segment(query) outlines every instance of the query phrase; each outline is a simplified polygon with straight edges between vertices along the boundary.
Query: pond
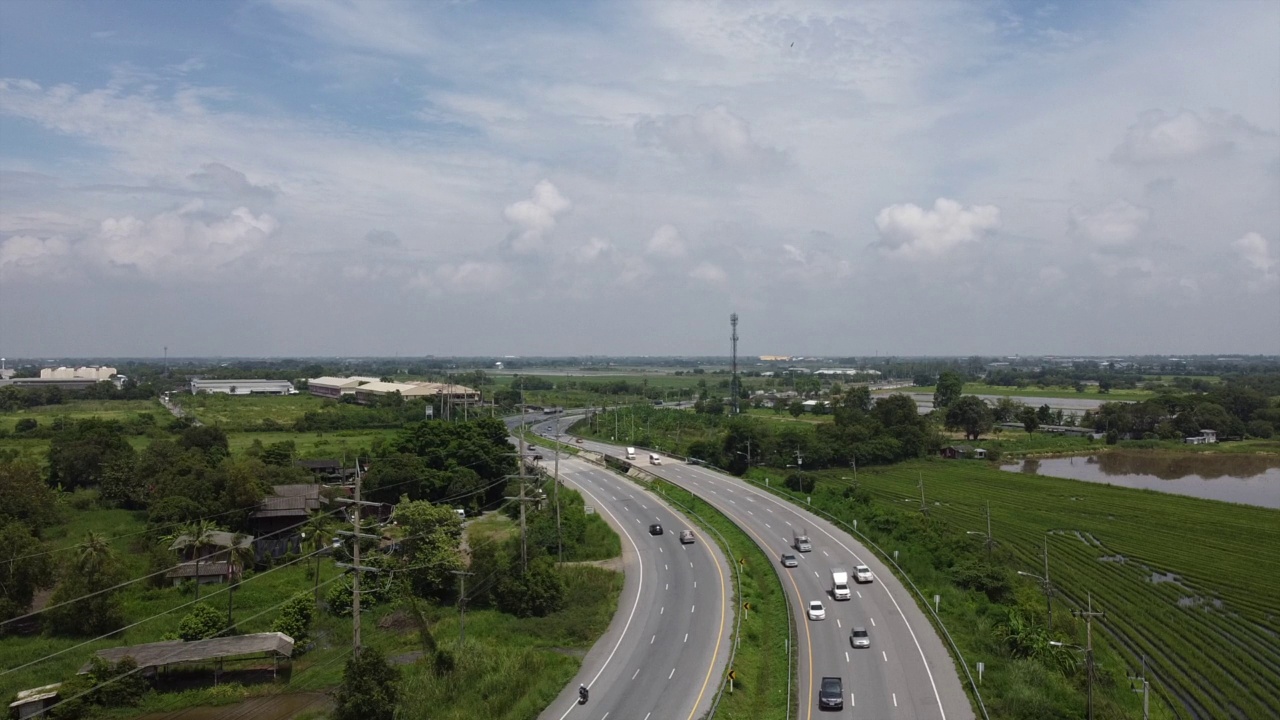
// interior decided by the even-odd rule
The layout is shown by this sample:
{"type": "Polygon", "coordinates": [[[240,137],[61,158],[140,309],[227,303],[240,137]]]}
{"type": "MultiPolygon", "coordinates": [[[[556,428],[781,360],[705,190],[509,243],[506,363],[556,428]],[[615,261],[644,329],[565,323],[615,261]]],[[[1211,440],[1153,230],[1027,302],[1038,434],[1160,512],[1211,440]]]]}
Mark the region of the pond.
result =
{"type": "Polygon", "coordinates": [[[1219,453],[1184,453],[1129,451],[1120,450],[1095,455],[1059,458],[1029,459],[1001,466],[1004,470],[1154,490],[1203,498],[1280,509],[1280,456],[1219,453]]]}

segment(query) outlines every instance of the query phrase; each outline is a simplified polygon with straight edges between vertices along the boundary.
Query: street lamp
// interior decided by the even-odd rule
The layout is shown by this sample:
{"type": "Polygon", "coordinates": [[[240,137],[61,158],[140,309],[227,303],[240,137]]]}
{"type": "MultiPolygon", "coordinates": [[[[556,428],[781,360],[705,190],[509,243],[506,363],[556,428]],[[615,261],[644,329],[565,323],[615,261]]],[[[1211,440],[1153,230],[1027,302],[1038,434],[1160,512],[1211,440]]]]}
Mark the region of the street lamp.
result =
{"type": "Polygon", "coordinates": [[[1055,647],[1064,647],[1073,649],[1084,653],[1086,660],[1086,666],[1088,694],[1087,707],[1087,720],[1093,720],[1093,654],[1090,641],[1089,647],[1083,647],[1073,644],[1056,641],[1050,641],[1049,644],[1055,647]]]}
{"type": "Polygon", "coordinates": [[[995,542],[992,536],[991,526],[990,509],[989,503],[987,503],[986,511],[987,529],[985,533],[978,531],[966,531],[966,534],[971,535],[985,536],[985,543],[988,561],[991,561],[991,553],[995,542]]]}
{"type": "Polygon", "coordinates": [[[1048,538],[1046,533],[1044,544],[1044,575],[1039,575],[1023,571],[1018,571],[1019,575],[1030,577],[1040,581],[1046,598],[1047,618],[1048,631],[1052,633],[1052,607],[1051,603],[1052,587],[1049,579],[1048,548],[1047,542],[1048,538]]]}
{"type": "Polygon", "coordinates": [[[1130,688],[1132,692],[1143,694],[1143,720],[1149,720],[1149,682],[1145,676],[1146,668],[1145,655],[1142,655],[1142,670],[1141,675],[1136,676],[1130,675],[1131,686],[1130,688]],[[1141,682],[1141,687],[1136,687],[1134,682],[1141,682]]]}

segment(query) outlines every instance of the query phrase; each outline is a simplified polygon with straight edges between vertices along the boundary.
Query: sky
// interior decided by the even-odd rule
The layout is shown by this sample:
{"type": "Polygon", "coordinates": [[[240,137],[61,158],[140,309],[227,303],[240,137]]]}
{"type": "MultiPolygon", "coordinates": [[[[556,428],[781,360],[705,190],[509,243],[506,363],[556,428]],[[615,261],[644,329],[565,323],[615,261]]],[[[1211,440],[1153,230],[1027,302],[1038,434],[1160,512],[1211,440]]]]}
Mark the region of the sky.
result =
{"type": "Polygon", "coordinates": [[[0,356],[23,357],[188,356],[728,355],[730,313],[738,313],[741,355],[1280,354],[1280,2],[1225,0],[1197,2],[587,2],[386,2],[275,0],[172,2],[0,1],[0,356]]]}

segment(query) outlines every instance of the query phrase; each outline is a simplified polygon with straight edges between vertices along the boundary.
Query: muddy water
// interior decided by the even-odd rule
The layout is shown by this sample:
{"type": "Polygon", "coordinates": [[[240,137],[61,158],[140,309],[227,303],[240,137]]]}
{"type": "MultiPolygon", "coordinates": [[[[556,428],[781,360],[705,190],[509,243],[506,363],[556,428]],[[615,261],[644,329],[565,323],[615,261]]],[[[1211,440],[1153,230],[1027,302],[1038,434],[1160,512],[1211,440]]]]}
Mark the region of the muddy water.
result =
{"type": "Polygon", "coordinates": [[[255,720],[289,720],[304,712],[325,710],[332,707],[332,700],[328,695],[321,693],[291,693],[252,698],[238,703],[211,707],[197,707],[184,710],[161,713],[154,713],[142,716],[136,720],[226,720],[251,718],[255,720]]]}
{"type": "Polygon", "coordinates": [[[1026,460],[1016,463],[1001,465],[1004,470],[1148,489],[1209,499],[1280,509],[1280,455],[1244,455],[1221,453],[1175,453],[1132,451],[1114,451],[1091,456],[1026,460]]]}

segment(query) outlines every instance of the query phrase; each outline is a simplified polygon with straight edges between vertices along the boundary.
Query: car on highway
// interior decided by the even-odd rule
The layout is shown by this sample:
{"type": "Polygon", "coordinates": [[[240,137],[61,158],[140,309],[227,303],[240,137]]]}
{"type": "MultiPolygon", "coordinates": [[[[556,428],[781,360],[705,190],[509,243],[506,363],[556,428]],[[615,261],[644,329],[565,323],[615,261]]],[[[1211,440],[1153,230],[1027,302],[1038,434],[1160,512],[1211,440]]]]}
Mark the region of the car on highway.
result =
{"type": "Polygon", "coordinates": [[[649,526],[649,533],[652,535],[662,535],[664,531],[663,532],[663,527],[659,524],[656,523],[649,526]]]}
{"type": "Polygon", "coordinates": [[[785,567],[789,568],[798,566],[798,560],[796,555],[788,553],[781,554],[781,564],[785,567]]]}
{"type": "Polygon", "coordinates": [[[855,626],[852,630],[850,636],[850,640],[853,647],[858,648],[869,648],[870,644],[869,633],[865,627],[855,626]]]}
{"type": "Polygon", "coordinates": [[[691,544],[695,542],[694,532],[690,530],[681,530],[679,536],[680,542],[683,544],[691,544]]]}
{"type": "Polygon", "coordinates": [[[819,709],[843,709],[843,699],[842,678],[827,676],[822,678],[818,695],[819,709]]]}
{"type": "Polygon", "coordinates": [[[869,567],[865,565],[857,565],[854,570],[856,583],[871,583],[874,579],[873,573],[869,567]]]}
{"type": "Polygon", "coordinates": [[[816,601],[810,601],[808,605],[808,616],[810,620],[816,621],[825,619],[825,609],[821,601],[814,600],[816,601]]]}
{"type": "Polygon", "coordinates": [[[579,437],[580,438],[576,438],[575,442],[578,444],[582,444],[583,442],[583,438],[579,437]]]}

